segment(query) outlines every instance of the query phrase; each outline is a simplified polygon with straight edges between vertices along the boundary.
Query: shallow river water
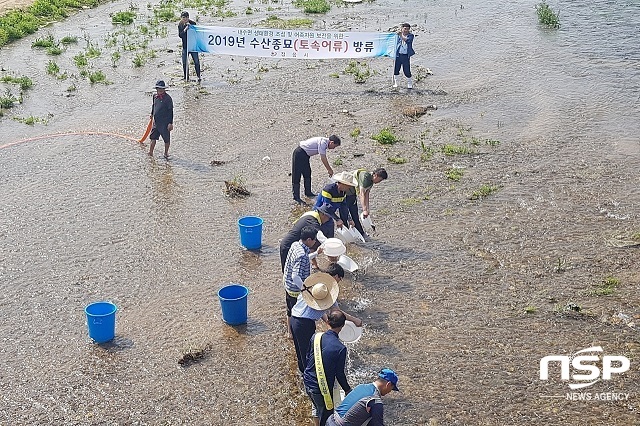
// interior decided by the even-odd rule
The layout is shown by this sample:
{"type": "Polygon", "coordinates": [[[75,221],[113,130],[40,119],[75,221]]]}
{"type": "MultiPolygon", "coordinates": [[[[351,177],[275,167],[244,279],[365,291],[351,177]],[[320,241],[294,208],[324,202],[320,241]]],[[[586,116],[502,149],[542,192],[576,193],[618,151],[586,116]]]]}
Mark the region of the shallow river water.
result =
{"type": "MultiPolygon", "coordinates": [[[[329,155],[336,171],[385,166],[391,177],[372,191],[372,217],[378,228],[371,243],[347,249],[362,269],[341,282],[341,306],[365,320],[363,339],[349,347],[348,375],[352,386],[369,381],[382,366],[398,371],[401,391],[385,397],[385,422],[391,425],[474,425],[637,424],[639,416],[639,249],[614,243],[640,239],[640,121],[638,117],[640,97],[640,1],[561,1],[550,5],[561,13],[558,31],[540,27],[532,1],[485,1],[377,0],[313,16],[315,29],[382,32],[407,20],[414,25],[416,54],[411,65],[433,70],[411,90],[390,88],[391,59],[364,60],[375,73],[362,85],[343,72],[349,61],[293,61],[204,55],[202,85],[182,83],[176,22],[160,24],[168,33],[151,39],[149,47],[157,53],[141,67],[131,66],[135,52],[125,51],[114,68],[106,35],[115,31],[108,14],[127,9],[131,2],[117,1],[80,13],[0,50],[1,75],[28,76],[35,82],[17,105],[0,116],[0,385],[0,424],[115,424],[306,425],[311,407],[296,375],[293,343],[285,338],[278,242],[301,212],[290,201],[290,154],[299,141],[317,135],[340,134],[344,144],[329,155]],[[622,401],[570,401],[569,388],[554,369],[548,381],[539,380],[539,359],[549,355],[568,355],[592,346],[630,358],[631,369],[587,388],[591,394],[629,394],[622,401]],[[170,161],[162,160],[160,146],[152,159],[137,141],[148,120],[153,83],[164,78],[177,108],[170,161]],[[98,346],[88,338],[83,307],[100,299],[118,305],[116,339],[98,346]],[[248,325],[234,328],[223,324],[216,291],[230,282],[250,287],[248,325]],[[237,218],[251,214],[265,219],[261,251],[244,251],[238,241],[237,218]],[[91,70],[102,70],[111,84],[93,84],[81,77],[73,59],[91,43],[103,51],[88,63],[91,70]],[[31,42],[50,33],[57,39],[70,35],[80,39],[55,58],[31,47],[31,42]],[[240,200],[224,196],[224,180],[241,179],[253,195],[240,200]],[[401,142],[383,147],[368,137],[390,126],[401,142]],[[416,119],[402,115],[403,107],[435,104],[438,109],[416,119]],[[470,153],[447,157],[441,150],[446,144],[467,147],[470,153]],[[187,367],[178,363],[185,354],[201,351],[205,357],[187,367]],[[608,276],[619,280],[611,295],[597,294],[608,276]],[[59,79],[45,72],[52,59],[68,77],[59,79]],[[484,184],[498,189],[486,198],[472,199],[484,184]],[[463,170],[460,182],[446,178],[451,167],[463,170]],[[32,127],[11,118],[41,118],[32,127]],[[390,164],[388,157],[405,157],[406,164],[390,164]]],[[[226,8],[239,14],[231,18],[199,17],[201,25],[256,26],[270,14],[285,18],[303,16],[290,2],[253,3],[235,0],[226,8]]],[[[312,161],[314,190],[320,190],[326,175],[319,161],[312,161]]],[[[137,18],[141,24],[152,12],[140,3],[137,18]]],[[[16,86],[2,83],[2,90],[17,94],[16,86]]]]}

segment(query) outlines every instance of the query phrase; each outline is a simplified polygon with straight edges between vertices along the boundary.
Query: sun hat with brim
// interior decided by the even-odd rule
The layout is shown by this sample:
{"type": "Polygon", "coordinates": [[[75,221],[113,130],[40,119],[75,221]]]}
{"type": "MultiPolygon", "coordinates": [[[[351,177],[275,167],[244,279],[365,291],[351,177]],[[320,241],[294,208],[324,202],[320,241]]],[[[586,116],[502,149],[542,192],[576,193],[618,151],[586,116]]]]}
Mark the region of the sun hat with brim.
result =
{"type": "Polygon", "coordinates": [[[326,203],[315,209],[318,211],[318,212],[330,217],[331,218],[335,221],[339,220],[335,213],[335,208],[334,208],[330,205],[326,203]]]}
{"type": "Polygon", "coordinates": [[[168,87],[163,80],[158,80],[155,85],[154,88],[157,89],[167,89],[168,87]]]}
{"type": "Polygon", "coordinates": [[[340,239],[336,238],[328,238],[323,244],[323,250],[326,255],[332,257],[337,257],[342,255],[346,252],[346,248],[344,244],[340,239]]]}
{"type": "Polygon", "coordinates": [[[353,173],[343,171],[338,173],[334,174],[331,179],[337,182],[338,182],[342,183],[346,185],[355,187],[359,185],[353,173]]]}
{"type": "Polygon", "coordinates": [[[339,287],[337,282],[330,274],[319,272],[311,275],[304,281],[301,294],[308,306],[316,310],[323,311],[332,307],[335,303],[337,299],[339,291],[339,287]]]}

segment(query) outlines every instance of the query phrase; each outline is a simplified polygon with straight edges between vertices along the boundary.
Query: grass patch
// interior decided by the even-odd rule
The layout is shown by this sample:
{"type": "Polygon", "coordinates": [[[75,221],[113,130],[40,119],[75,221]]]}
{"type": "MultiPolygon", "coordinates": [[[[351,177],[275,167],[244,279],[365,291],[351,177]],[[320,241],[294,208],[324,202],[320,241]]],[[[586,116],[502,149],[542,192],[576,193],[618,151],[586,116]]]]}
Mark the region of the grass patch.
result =
{"type": "Polygon", "coordinates": [[[57,75],[60,71],[60,69],[56,62],[49,60],[49,61],[47,64],[46,70],[47,74],[52,75],[57,75]]]}
{"type": "Polygon", "coordinates": [[[388,162],[392,163],[393,164],[405,164],[407,161],[407,159],[403,157],[399,156],[391,156],[387,158],[388,162]]]}
{"type": "Polygon", "coordinates": [[[136,12],[129,10],[127,11],[120,11],[115,13],[111,15],[112,24],[117,25],[129,25],[133,23],[136,16],[136,12]]]}
{"type": "Polygon", "coordinates": [[[596,287],[591,294],[598,296],[604,296],[613,294],[616,287],[620,284],[620,280],[614,277],[607,277],[600,283],[596,287]]]}
{"type": "Polygon", "coordinates": [[[302,18],[282,19],[275,15],[270,15],[264,20],[259,23],[261,27],[277,29],[286,29],[307,28],[311,28],[313,24],[313,20],[308,18],[302,18]]]}
{"type": "Polygon", "coordinates": [[[19,85],[21,90],[23,91],[28,89],[32,87],[33,85],[33,81],[28,77],[24,76],[18,77],[9,76],[5,76],[0,79],[0,81],[7,83],[17,84],[19,85]]]}
{"type": "Polygon", "coordinates": [[[422,203],[423,199],[419,198],[407,198],[401,200],[400,203],[402,206],[411,207],[422,203]]]}
{"type": "Polygon", "coordinates": [[[63,50],[58,46],[47,47],[46,52],[49,56],[50,55],[56,56],[62,54],[63,50]]]}
{"type": "Polygon", "coordinates": [[[525,313],[530,314],[532,314],[536,312],[537,310],[538,309],[534,306],[526,306],[524,309],[525,313]]]}
{"type": "Polygon", "coordinates": [[[88,43],[88,44],[85,55],[88,58],[96,58],[100,56],[101,54],[101,50],[96,46],[91,43],[88,43]]]}
{"type": "Polygon", "coordinates": [[[477,190],[473,192],[470,198],[470,199],[475,200],[479,199],[484,198],[494,193],[499,190],[499,186],[484,184],[477,190]]]}
{"type": "Polygon", "coordinates": [[[462,169],[454,167],[449,169],[445,172],[446,177],[450,180],[458,182],[459,181],[460,181],[464,173],[463,169],[462,169]]]}
{"type": "Polygon", "coordinates": [[[541,24],[549,28],[559,28],[560,24],[559,19],[559,13],[553,11],[549,5],[544,1],[536,5],[536,10],[539,22],[541,24]]]}
{"type": "Polygon", "coordinates": [[[35,0],[31,5],[23,9],[17,9],[11,10],[0,16],[0,47],[4,46],[11,42],[22,38],[33,33],[40,27],[47,25],[53,21],[58,21],[68,16],[72,12],[86,6],[94,7],[100,4],[101,0],[35,0]]]}
{"type": "Polygon", "coordinates": [[[0,108],[4,109],[8,109],[13,107],[16,102],[20,101],[7,90],[5,96],[0,97],[0,108]]]}
{"type": "Polygon", "coordinates": [[[339,157],[333,161],[333,165],[336,166],[342,166],[343,164],[343,159],[339,157]]]}
{"type": "Polygon", "coordinates": [[[47,124],[48,119],[45,119],[31,115],[28,117],[23,117],[25,118],[19,117],[14,117],[13,119],[19,122],[29,125],[33,126],[36,123],[40,123],[47,124]]]}
{"type": "Polygon", "coordinates": [[[48,35],[42,38],[36,38],[36,39],[32,44],[32,48],[48,48],[52,47],[57,46],[57,43],[52,34],[48,34],[48,35]]]}
{"type": "Polygon", "coordinates": [[[295,0],[293,4],[296,7],[302,9],[306,13],[327,13],[331,8],[331,7],[327,0],[295,0]]]}
{"type": "Polygon", "coordinates": [[[358,61],[352,60],[348,65],[343,72],[346,74],[350,74],[354,76],[354,81],[357,83],[364,83],[372,74],[369,65],[366,63],[362,63],[358,61]]]}
{"type": "Polygon", "coordinates": [[[350,132],[350,136],[355,139],[356,139],[360,136],[361,132],[361,129],[359,128],[355,128],[350,132]]]}
{"type": "Polygon", "coordinates": [[[106,84],[110,84],[106,79],[105,75],[102,71],[98,70],[88,74],[89,81],[93,84],[98,83],[106,84]]]}
{"type": "Polygon", "coordinates": [[[455,145],[451,144],[446,144],[441,149],[444,154],[448,156],[452,156],[456,155],[467,154],[471,153],[471,151],[468,147],[455,145]]]}
{"type": "Polygon", "coordinates": [[[73,59],[77,67],[80,68],[84,67],[88,65],[88,60],[85,54],[84,53],[80,53],[73,57],[73,59]]]}
{"type": "Polygon", "coordinates": [[[64,45],[77,44],[78,40],[78,37],[74,36],[64,36],[60,41],[60,43],[64,45]]]}
{"type": "Polygon", "coordinates": [[[390,128],[384,128],[377,134],[371,135],[371,139],[372,139],[383,145],[390,145],[400,141],[393,133],[390,128]]]}

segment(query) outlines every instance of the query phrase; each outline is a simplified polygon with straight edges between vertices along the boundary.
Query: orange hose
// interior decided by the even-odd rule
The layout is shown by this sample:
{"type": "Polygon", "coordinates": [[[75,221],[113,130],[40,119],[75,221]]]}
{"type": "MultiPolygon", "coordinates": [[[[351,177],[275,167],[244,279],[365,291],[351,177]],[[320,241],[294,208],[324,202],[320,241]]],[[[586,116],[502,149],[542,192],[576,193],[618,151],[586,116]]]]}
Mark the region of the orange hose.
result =
{"type": "MultiPolygon", "coordinates": [[[[101,135],[112,136],[134,141],[140,143],[145,139],[148,134],[141,140],[139,140],[133,137],[116,133],[96,131],[82,131],[78,132],[69,132],[52,134],[39,136],[28,138],[5,144],[0,145],[0,149],[6,148],[23,143],[44,139],[68,136],[79,135],[101,135]]],[[[148,130],[150,133],[150,128],[148,130]]]]}
{"type": "Polygon", "coordinates": [[[139,143],[143,143],[144,141],[149,135],[152,129],[153,122],[153,118],[150,118],[150,119],[144,134],[138,141],[139,143]]]}

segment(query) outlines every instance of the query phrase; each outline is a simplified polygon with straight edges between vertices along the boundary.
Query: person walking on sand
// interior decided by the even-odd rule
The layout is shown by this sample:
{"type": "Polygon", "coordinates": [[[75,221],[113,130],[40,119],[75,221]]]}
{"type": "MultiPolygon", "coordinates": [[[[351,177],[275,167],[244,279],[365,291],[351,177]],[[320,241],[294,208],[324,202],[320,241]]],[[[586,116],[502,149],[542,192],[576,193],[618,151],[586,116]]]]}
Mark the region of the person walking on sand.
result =
{"type": "Polygon", "coordinates": [[[155,85],[156,92],[153,96],[153,101],[151,113],[151,117],[153,120],[153,126],[149,138],[151,142],[148,155],[153,156],[156,143],[161,135],[164,142],[164,158],[169,159],[170,133],[173,129],[173,103],[172,99],[166,92],[167,86],[163,80],[158,80],[155,85]]]}
{"type": "Polygon", "coordinates": [[[407,23],[403,23],[401,26],[401,30],[398,34],[396,45],[394,68],[394,74],[392,78],[394,88],[398,87],[398,79],[401,67],[403,69],[403,73],[407,78],[407,89],[413,89],[413,83],[412,74],[410,68],[410,57],[415,54],[412,44],[415,36],[411,32],[411,26],[407,23]]]}
{"type": "Polygon", "coordinates": [[[307,394],[311,400],[313,421],[315,426],[324,426],[328,418],[333,412],[333,390],[336,379],[347,395],[351,392],[345,372],[347,349],[339,339],[338,335],[345,324],[346,316],[342,311],[336,309],[330,311],[326,316],[330,329],[323,333],[315,333],[310,340],[306,366],[303,375],[303,381],[307,394]]]}
{"type": "Polygon", "coordinates": [[[397,386],[398,378],[397,374],[391,369],[385,368],[378,373],[376,378],[373,383],[359,385],[354,388],[335,409],[334,413],[328,418],[326,426],[361,426],[365,424],[369,426],[384,426],[384,412],[383,403],[381,398],[391,392],[399,390],[397,386]]]}
{"type": "Polygon", "coordinates": [[[187,47],[187,32],[190,25],[196,25],[196,22],[189,19],[189,13],[186,11],[182,12],[180,21],[178,25],[178,34],[182,42],[182,53],[183,79],[188,81],[189,71],[189,67],[188,56],[190,55],[193,60],[198,81],[199,83],[201,80],[201,70],[198,52],[188,52],[187,47]]]}
{"type": "Polygon", "coordinates": [[[362,235],[367,240],[369,238],[363,228],[359,218],[357,201],[359,197],[362,205],[362,214],[364,218],[369,217],[370,213],[370,208],[369,199],[370,191],[374,184],[377,184],[388,178],[388,174],[384,168],[377,168],[372,173],[364,169],[359,169],[351,172],[355,177],[358,185],[354,188],[349,188],[345,201],[354,226],[362,235]]]}
{"type": "Polygon", "coordinates": [[[310,157],[319,154],[322,162],[326,169],[329,176],[333,176],[333,170],[328,162],[326,154],[327,150],[331,150],[341,145],[341,141],[339,137],[332,134],[329,138],[323,137],[314,137],[301,142],[299,144],[293,152],[292,157],[292,183],[293,199],[299,203],[303,203],[300,197],[300,179],[303,178],[304,184],[304,192],[306,197],[312,198],[316,196],[311,189],[311,174],[310,157]]]}

